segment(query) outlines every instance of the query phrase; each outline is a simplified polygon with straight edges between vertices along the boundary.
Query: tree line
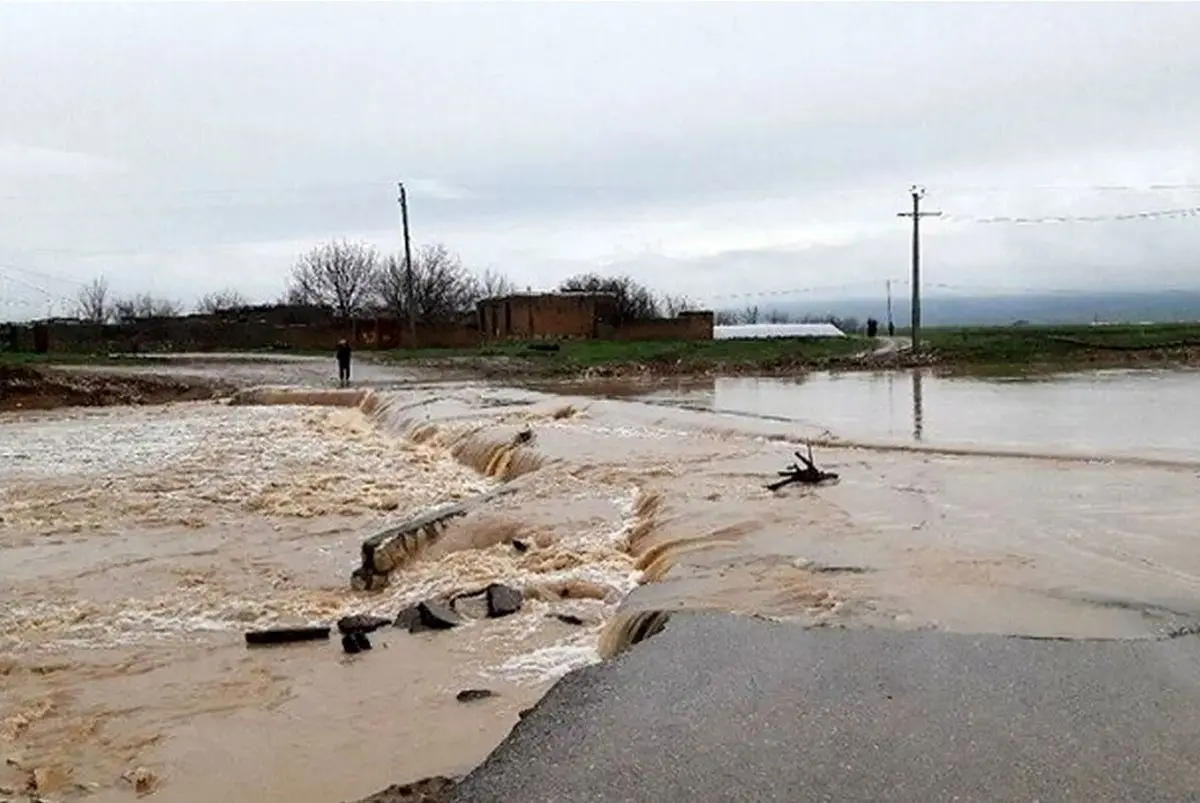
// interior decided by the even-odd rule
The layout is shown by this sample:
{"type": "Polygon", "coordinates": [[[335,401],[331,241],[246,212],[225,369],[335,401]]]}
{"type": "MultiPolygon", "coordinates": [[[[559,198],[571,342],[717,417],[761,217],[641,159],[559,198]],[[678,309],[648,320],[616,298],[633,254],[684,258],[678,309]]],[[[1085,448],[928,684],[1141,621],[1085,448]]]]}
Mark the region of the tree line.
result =
{"type": "MultiPolygon", "coordinates": [[[[76,318],[93,323],[118,323],[147,318],[162,317],[177,317],[184,314],[185,306],[177,301],[143,292],[125,296],[114,296],[105,277],[100,276],[80,288],[76,296],[73,313],[76,318]]],[[[194,312],[204,314],[248,308],[251,303],[236,289],[228,288],[223,290],[206,294],[195,303],[194,312]]]]}
{"type": "MultiPolygon", "coordinates": [[[[412,255],[410,272],[403,254],[382,254],[366,243],[333,240],[316,246],[301,254],[292,268],[278,303],[324,307],[343,318],[383,316],[407,318],[410,297],[415,320],[422,323],[443,323],[461,320],[473,314],[480,300],[516,293],[518,288],[510,278],[490,269],[478,273],[467,268],[459,257],[440,242],[420,247],[412,255]]],[[[562,281],[557,289],[564,292],[606,292],[614,294],[616,322],[674,316],[683,311],[697,308],[685,295],[657,294],[629,276],[610,276],[585,272],[562,281]]],[[[82,287],[76,299],[75,317],[94,323],[121,322],[150,317],[172,317],[184,314],[184,304],[145,293],[122,297],[113,296],[103,276],[82,287]]],[[[193,310],[204,315],[249,308],[250,302],[237,290],[230,288],[204,295],[193,310]]]]}

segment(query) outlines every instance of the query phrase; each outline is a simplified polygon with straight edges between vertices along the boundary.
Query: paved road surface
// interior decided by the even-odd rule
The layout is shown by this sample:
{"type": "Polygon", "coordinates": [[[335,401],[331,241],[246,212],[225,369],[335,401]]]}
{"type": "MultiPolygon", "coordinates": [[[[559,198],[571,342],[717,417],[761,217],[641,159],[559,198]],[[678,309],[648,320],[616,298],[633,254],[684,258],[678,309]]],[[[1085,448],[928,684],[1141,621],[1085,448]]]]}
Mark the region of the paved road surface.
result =
{"type": "Polygon", "coordinates": [[[1160,641],[1060,641],[924,632],[816,629],[723,615],[676,615],[665,631],[615,661],[566,677],[451,796],[453,803],[575,803],[623,801],[714,803],[722,801],[947,803],[953,801],[1124,803],[1200,801],[1200,638],[1192,636],[1160,641]]]}

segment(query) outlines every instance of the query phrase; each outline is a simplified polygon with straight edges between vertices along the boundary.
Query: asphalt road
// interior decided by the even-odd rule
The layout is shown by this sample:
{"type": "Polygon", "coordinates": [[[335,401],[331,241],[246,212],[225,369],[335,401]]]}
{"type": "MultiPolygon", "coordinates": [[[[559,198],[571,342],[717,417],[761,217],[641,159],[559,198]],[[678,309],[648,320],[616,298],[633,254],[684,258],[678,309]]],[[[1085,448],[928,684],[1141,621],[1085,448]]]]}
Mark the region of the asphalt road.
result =
{"type": "Polygon", "coordinates": [[[787,801],[938,803],[952,801],[1130,803],[1200,800],[1200,637],[1130,641],[1063,641],[927,632],[818,629],[719,614],[675,615],[664,632],[615,660],[565,677],[451,795],[452,803],[521,803],[787,801]]]}

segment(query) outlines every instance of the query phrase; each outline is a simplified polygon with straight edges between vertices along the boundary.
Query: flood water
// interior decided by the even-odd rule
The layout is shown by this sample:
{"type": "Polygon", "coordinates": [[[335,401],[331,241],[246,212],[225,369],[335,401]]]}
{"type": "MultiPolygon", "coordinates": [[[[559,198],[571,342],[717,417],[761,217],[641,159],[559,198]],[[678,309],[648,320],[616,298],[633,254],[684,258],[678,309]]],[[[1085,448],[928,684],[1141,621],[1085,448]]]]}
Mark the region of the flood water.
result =
{"type": "Polygon", "coordinates": [[[0,610],[0,755],[0,787],[36,789],[54,799],[131,800],[137,777],[150,777],[155,799],[189,803],[225,799],[344,801],[431,774],[464,772],[481,760],[553,680],[618,648],[641,612],[706,607],[829,624],[1050,636],[1148,638],[1200,623],[1200,555],[1194,530],[1200,507],[1200,417],[1186,402],[1200,387],[1198,373],[1107,373],[1028,381],[980,381],[909,373],[807,377],[803,381],[724,379],[664,391],[558,395],[469,383],[416,386],[378,370],[376,391],[333,393],[296,367],[238,367],[260,382],[292,386],[242,394],[239,404],[209,403],[12,415],[0,419],[0,552],[4,605],[0,610]],[[343,656],[336,642],[248,651],[242,630],[276,624],[327,623],[350,612],[388,615],[428,597],[472,589],[500,581],[524,591],[527,604],[518,615],[420,635],[385,629],[369,654],[343,656]],[[505,484],[514,491],[481,506],[422,547],[382,593],[355,592],[348,581],[364,537],[440,504],[467,499],[505,484]],[[768,491],[764,486],[811,439],[818,465],[841,475],[833,485],[768,491]],[[498,694],[469,706],[454,701],[457,690],[483,687],[498,694]]]}
{"type": "Polygon", "coordinates": [[[904,372],[817,374],[792,379],[719,377],[702,385],[641,395],[643,401],[741,416],[769,418],[828,430],[844,440],[902,444],[919,443],[940,446],[1010,448],[1016,450],[1057,450],[1065,454],[1134,456],[1169,459],[1200,459],[1200,408],[1193,402],[1200,394],[1200,371],[1106,371],[1037,378],[982,379],[939,376],[923,368],[904,372]]]}

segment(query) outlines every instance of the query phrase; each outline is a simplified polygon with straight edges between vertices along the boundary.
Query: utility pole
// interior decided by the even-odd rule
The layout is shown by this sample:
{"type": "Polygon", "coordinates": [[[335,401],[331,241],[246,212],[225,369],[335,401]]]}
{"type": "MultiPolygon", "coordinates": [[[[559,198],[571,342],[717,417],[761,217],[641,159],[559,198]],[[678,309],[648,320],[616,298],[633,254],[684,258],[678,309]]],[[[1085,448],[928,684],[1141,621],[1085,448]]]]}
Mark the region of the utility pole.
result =
{"type": "Polygon", "coordinates": [[[406,295],[405,304],[410,330],[411,347],[416,349],[416,329],[414,295],[414,282],[412,266],[406,190],[403,182],[398,182],[399,202],[401,210],[404,246],[406,295]]]}
{"type": "Polygon", "coordinates": [[[890,337],[894,331],[892,300],[892,291],[891,289],[892,283],[889,278],[886,283],[887,297],[887,315],[888,333],[890,337]]]}
{"type": "Polygon", "coordinates": [[[914,351],[919,350],[921,317],[920,279],[920,235],[919,222],[922,217],[937,217],[942,215],[940,211],[929,212],[920,210],[920,205],[925,193],[924,189],[914,185],[910,190],[913,205],[911,212],[898,213],[898,217],[911,217],[913,222],[912,235],[912,301],[911,312],[912,320],[911,325],[912,347],[914,351]]]}

